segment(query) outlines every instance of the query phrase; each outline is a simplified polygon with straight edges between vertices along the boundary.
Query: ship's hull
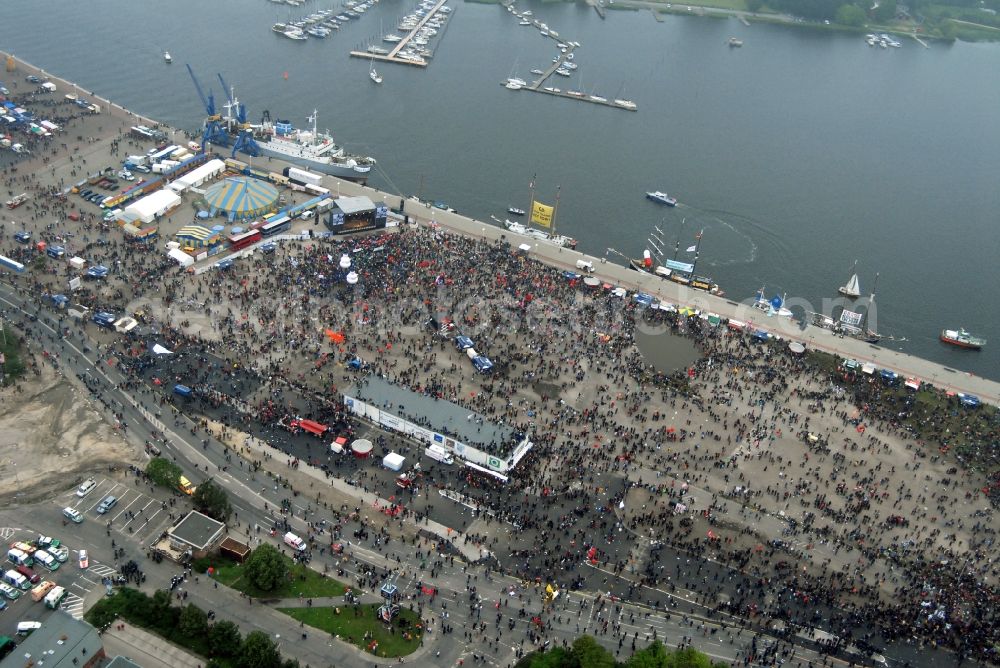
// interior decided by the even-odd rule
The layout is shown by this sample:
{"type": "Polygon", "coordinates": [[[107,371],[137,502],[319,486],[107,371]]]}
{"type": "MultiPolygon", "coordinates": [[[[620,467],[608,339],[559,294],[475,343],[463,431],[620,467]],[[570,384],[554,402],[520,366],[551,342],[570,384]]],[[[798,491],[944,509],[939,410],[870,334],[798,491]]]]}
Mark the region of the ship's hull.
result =
{"type": "Polygon", "coordinates": [[[352,181],[365,182],[370,174],[371,168],[369,167],[367,172],[361,172],[349,165],[312,160],[307,156],[293,154],[270,149],[267,144],[261,143],[260,147],[262,152],[266,155],[278,158],[297,165],[306,169],[321,172],[325,174],[352,181]]]}
{"type": "Polygon", "coordinates": [[[982,344],[977,342],[969,341],[963,341],[951,338],[943,334],[940,337],[941,342],[964,349],[973,350],[981,350],[982,344]]]}

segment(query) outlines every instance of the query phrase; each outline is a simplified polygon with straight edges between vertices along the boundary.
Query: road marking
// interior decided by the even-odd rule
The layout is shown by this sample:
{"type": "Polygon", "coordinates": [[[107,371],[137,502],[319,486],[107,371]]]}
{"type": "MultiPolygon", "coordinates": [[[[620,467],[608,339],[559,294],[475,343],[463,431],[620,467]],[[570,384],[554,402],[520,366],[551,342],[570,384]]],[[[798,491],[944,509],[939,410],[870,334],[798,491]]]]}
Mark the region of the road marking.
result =
{"type": "Polygon", "coordinates": [[[88,570],[95,573],[102,578],[111,576],[116,574],[117,572],[115,569],[105,565],[99,564],[91,564],[88,570]]]}
{"type": "Polygon", "coordinates": [[[4,540],[10,539],[19,530],[14,528],[4,527],[0,529],[0,537],[4,540]]]}
{"type": "Polygon", "coordinates": [[[83,618],[84,599],[72,593],[67,593],[61,605],[62,609],[79,621],[83,618]]]}

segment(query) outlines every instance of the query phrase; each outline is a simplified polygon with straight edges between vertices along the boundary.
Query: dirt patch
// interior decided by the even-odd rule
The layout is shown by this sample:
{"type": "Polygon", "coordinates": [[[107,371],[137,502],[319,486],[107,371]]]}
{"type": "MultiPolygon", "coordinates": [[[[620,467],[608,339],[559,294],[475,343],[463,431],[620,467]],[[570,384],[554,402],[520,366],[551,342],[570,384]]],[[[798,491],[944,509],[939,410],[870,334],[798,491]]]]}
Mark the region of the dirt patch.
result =
{"type": "Polygon", "coordinates": [[[109,465],[120,467],[133,463],[135,454],[116,430],[106,423],[79,390],[46,366],[41,376],[23,380],[17,389],[5,389],[0,394],[4,409],[0,417],[0,499],[5,503],[28,503],[51,497],[55,493],[68,489],[92,473],[107,470],[109,465]]]}

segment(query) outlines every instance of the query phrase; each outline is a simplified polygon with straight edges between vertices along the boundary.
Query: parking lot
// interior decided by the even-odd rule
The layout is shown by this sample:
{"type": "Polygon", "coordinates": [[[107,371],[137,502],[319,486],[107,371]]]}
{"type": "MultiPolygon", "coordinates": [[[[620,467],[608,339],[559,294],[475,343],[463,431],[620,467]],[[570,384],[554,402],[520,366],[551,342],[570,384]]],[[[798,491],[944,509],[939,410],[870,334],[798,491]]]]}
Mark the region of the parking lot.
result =
{"type": "Polygon", "coordinates": [[[86,521],[98,523],[113,535],[117,533],[136,540],[145,545],[151,542],[172,522],[170,515],[174,510],[170,505],[171,495],[164,495],[161,489],[151,493],[149,484],[134,477],[129,477],[120,482],[104,478],[96,479],[94,488],[80,499],[73,489],[61,496],[56,502],[62,507],[74,508],[84,515],[86,521]],[[105,513],[98,512],[99,507],[108,496],[116,497],[116,504],[105,513]]]}
{"type": "MultiPolygon", "coordinates": [[[[149,486],[131,475],[120,481],[103,477],[95,477],[92,489],[82,497],[77,496],[75,487],[33,509],[28,515],[19,509],[5,510],[0,515],[0,536],[4,546],[4,571],[16,568],[7,558],[6,552],[14,542],[31,543],[44,535],[59,541],[66,550],[66,559],[52,571],[38,562],[29,567],[40,581],[48,581],[65,588],[66,594],[59,607],[78,618],[106,591],[105,581],[118,575],[118,565],[141,557],[147,545],[171,524],[170,512],[184,512],[169,505],[172,495],[159,489],[150,490],[149,486]],[[96,509],[109,494],[119,499],[109,512],[100,515],[96,509]],[[69,521],[63,514],[63,508],[73,508],[82,514],[82,522],[69,521]],[[87,568],[81,568],[80,549],[88,552],[87,568]],[[31,516],[32,526],[24,527],[23,520],[31,516]]],[[[6,609],[0,612],[0,634],[15,638],[17,623],[24,621],[43,621],[53,612],[41,601],[33,601],[30,588],[14,598],[0,594],[6,609]]]]}

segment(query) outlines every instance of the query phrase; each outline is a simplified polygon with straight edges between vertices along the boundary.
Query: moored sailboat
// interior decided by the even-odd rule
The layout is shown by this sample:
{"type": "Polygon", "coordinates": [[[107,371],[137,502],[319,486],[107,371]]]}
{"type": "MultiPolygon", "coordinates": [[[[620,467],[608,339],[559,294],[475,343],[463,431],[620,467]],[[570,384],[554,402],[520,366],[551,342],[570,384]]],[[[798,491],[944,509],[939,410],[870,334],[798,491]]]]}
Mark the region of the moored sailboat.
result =
{"type": "Polygon", "coordinates": [[[855,261],[854,268],[851,276],[848,282],[839,288],[838,292],[843,295],[853,298],[860,296],[860,287],[857,272],[857,261],[855,261]]]}

